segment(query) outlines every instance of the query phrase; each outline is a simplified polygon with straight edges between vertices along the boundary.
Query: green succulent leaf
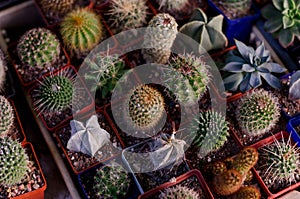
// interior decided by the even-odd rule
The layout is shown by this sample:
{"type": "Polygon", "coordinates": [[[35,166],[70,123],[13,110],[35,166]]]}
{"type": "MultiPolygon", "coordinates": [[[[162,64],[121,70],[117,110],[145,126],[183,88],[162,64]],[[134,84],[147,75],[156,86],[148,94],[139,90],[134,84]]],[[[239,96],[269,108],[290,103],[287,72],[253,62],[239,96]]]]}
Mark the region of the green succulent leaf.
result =
{"type": "Polygon", "coordinates": [[[287,0],[273,0],[273,5],[277,8],[275,9],[282,10],[284,9],[284,5],[285,3],[283,2],[287,0]]]}
{"type": "Polygon", "coordinates": [[[295,2],[294,0],[284,0],[283,4],[283,8],[286,9],[294,9],[296,7],[295,2]]]}
{"type": "Polygon", "coordinates": [[[273,20],[269,20],[264,23],[264,29],[268,32],[273,33],[279,30],[283,27],[282,20],[282,16],[280,15],[274,15],[272,19],[273,20]]]}
{"type": "Polygon", "coordinates": [[[266,81],[269,85],[276,89],[280,89],[281,88],[281,84],[279,79],[273,75],[269,73],[260,73],[260,74],[266,81]]]}
{"type": "Polygon", "coordinates": [[[234,74],[229,76],[223,80],[225,88],[227,89],[225,90],[229,90],[233,91],[237,90],[240,83],[242,82],[243,78],[243,74],[241,73],[236,73],[238,74],[234,74]]]}
{"type": "Polygon", "coordinates": [[[247,73],[244,78],[242,82],[240,83],[240,87],[239,85],[241,91],[244,92],[245,92],[251,89],[250,83],[251,73],[247,73]]]}
{"type": "Polygon", "coordinates": [[[242,70],[246,72],[250,72],[249,73],[256,71],[254,70],[256,69],[249,64],[243,64],[242,66],[242,70]]]}
{"type": "Polygon", "coordinates": [[[294,73],[291,77],[289,92],[289,99],[292,100],[299,100],[300,98],[300,71],[298,71],[294,73]]]}
{"type": "Polygon", "coordinates": [[[286,48],[287,47],[293,43],[294,38],[294,34],[291,34],[293,33],[289,30],[291,29],[282,29],[281,31],[280,29],[279,36],[279,42],[282,46],[286,48]]]}
{"type": "Polygon", "coordinates": [[[200,36],[203,29],[203,26],[206,24],[202,21],[193,21],[188,23],[187,23],[181,27],[179,31],[184,34],[185,34],[190,37],[194,39],[198,42],[200,41],[195,39],[202,37],[200,36]]]}
{"type": "Polygon", "coordinates": [[[202,22],[207,23],[208,19],[207,21],[207,17],[206,15],[203,11],[202,9],[198,8],[196,9],[195,9],[190,18],[190,21],[204,21],[202,22]]]}
{"type": "Polygon", "coordinates": [[[283,16],[283,28],[286,29],[291,27],[294,26],[295,22],[294,24],[294,20],[287,16],[283,16]]]}
{"type": "Polygon", "coordinates": [[[254,49],[251,47],[246,46],[244,43],[237,40],[235,40],[235,43],[239,52],[245,60],[248,60],[249,54],[254,54],[254,49]]]}
{"type": "Polygon", "coordinates": [[[256,56],[263,57],[269,57],[270,55],[269,51],[265,49],[265,46],[263,42],[262,43],[262,44],[258,46],[256,50],[255,51],[256,56]]]}
{"type": "Polygon", "coordinates": [[[261,75],[260,77],[259,72],[255,71],[257,72],[252,73],[250,79],[250,81],[249,82],[252,88],[256,88],[260,86],[262,84],[261,75]]]}
{"type": "Polygon", "coordinates": [[[239,62],[231,62],[227,64],[221,69],[224,71],[235,72],[233,73],[243,72],[242,68],[243,66],[243,64],[239,62]]]}
{"type": "Polygon", "coordinates": [[[274,6],[270,4],[266,6],[261,10],[261,12],[262,16],[267,19],[271,19],[275,16],[281,15],[281,12],[274,7],[274,6]]]}

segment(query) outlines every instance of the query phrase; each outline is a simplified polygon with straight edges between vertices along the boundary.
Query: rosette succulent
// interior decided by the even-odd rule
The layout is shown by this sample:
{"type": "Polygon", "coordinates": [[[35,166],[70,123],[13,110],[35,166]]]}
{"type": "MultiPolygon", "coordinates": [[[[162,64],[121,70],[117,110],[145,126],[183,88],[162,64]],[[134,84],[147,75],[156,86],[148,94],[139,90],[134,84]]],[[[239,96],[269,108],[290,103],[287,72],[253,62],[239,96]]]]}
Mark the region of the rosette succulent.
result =
{"type": "Polygon", "coordinates": [[[288,98],[291,100],[300,100],[300,71],[298,71],[294,73],[291,77],[289,90],[289,94],[288,98]]]}
{"type": "Polygon", "coordinates": [[[271,73],[282,73],[286,71],[286,69],[278,64],[270,61],[270,55],[269,51],[265,49],[263,42],[255,51],[252,47],[247,46],[243,43],[237,40],[235,40],[238,52],[236,51],[232,51],[226,60],[226,65],[221,70],[226,71],[232,73],[224,79],[225,90],[235,91],[238,89],[243,92],[250,90],[252,88],[256,88],[262,84],[262,79],[272,87],[280,90],[281,85],[280,80],[275,76],[271,73]]]}
{"type": "Polygon", "coordinates": [[[273,4],[268,5],[262,9],[262,16],[267,19],[264,25],[265,31],[272,33],[274,37],[278,38],[280,44],[284,47],[288,47],[293,43],[295,38],[300,39],[300,0],[273,0],[273,4]]]}

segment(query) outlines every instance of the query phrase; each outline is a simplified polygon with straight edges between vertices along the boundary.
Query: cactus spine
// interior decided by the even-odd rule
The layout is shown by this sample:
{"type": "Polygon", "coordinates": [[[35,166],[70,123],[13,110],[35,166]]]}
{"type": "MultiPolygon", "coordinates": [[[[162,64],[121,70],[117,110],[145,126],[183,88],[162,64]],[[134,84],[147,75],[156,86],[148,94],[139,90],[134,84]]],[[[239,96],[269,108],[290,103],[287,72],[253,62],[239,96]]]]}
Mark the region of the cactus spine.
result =
{"type": "Polygon", "coordinates": [[[93,189],[96,194],[97,198],[113,198],[115,199],[120,198],[124,198],[126,195],[131,181],[128,175],[121,166],[115,163],[113,163],[113,165],[98,169],[96,174],[94,177],[94,184],[93,189]]]}
{"type": "Polygon", "coordinates": [[[103,37],[103,29],[102,24],[99,17],[93,11],[86,9],[77,9],[67,14],[63,19],[61,23],[61,27],[60,32],[62,36],[64,44],[71,52],[75,52],[77,56],[81,55],[88,52],[94,48],[103,37]]]}
{"type": "Polygon", "coordinates": [[[252,147],[246,147],[241,150],[234,159],[232,166],[232,169],[234,169],[241,173],[244,177],[245,179],[247,174],[253,166],[257,163],[258,159],[258,153],[256,149],[252,147]]]}
{"type": "Polygon", "coordinates": [[[156,126],[161,119],[163,115],[164,111],[164,99],[160,92],[158,91],[154,88],[150,86],[146,85],[141,85],[143,86],[140,86],[135,89],[130,97],[129,106],[129,115],[135,126],[136,125],[141,130],[145,129],[149,129],[156,126]]]}
{"type": "Polygon", "coordinates": [[[257,89],[250,93],[241,98],[241,99],[236,110],[236,116],[238,124],[242,131],[246,133],[251,136],[256,136],[261,135],[270,130],[274,127],[279,119],[280,114],[280,110],[277,98],[270,93],[262,89],[257,89]]]}
{"type": "Polygon", "coordinates": [[[146,2],[143,0],[112,0],[111,3],[111,8],[109,11],[110,16],[109,18],[109,22],[110,20],[112,26],[118,28],[118,32],[131,29],[136,28],[143,26],[146,22],[147,10],[146,2]]]}
{"type": "Polygon", "coordinates": [[[18,56],[21,62],[26,65],[33,67],[46,67],[50,66],[54,63],[59,59],[60,51],[60,45],[59,41],[55,35],[51,31],[44,28],[35,28],[26,32],[21,38],[17,46],[17,50],[18,56]]]}
{"type": "Polygon", "coordinates": [[[158,63],[163,64],[167,63],[171,53],[170,51],[177,34],[177,24],[175,19],[170,15],[166,13],[160,13],[153,17],[149,23],[144,38],[144,44],[143,42],[144,49],[142,50],[143,56],[147,63],[158,63]]]}
{"type": "Polygon", "coordinates": [[[0,113],[0,137],[6,136],[9,131],[13,125],[14,121],[14,118],[13,109],[10,103],[4,96],[0,96],[0,108],[1,106],[0,113]]]}
{"type": "Polygon", "coordinates": [[[41,6],[43,11],[46,13],[53,13],[55,15],[62,15],[66,13],[67,13],[72,10],[73,5],[75,1],[73,0],[42,0],[39,2],[41,6]]]}
{"type": "Polygon", "coordinates": [[[4,83],[5,83],[6,73],[6,64],[3,52],[0,48],[0,91],[4,90],[3,89],[4,83]]]}
{"type": "Polygon", "coordinates": [[[25,151],[22,147],[20,143],[17,142],[19,141],[14,141],[9,138],[0,138],[0,184],[6,185],[9,186],[14,185],[21,182],[21,181],[25,176],[28,170],[28,163],[29,161],[25,151]]]}
{"type": "Polygon", "coordinates": [[[156,0],[159,5],[159,9],[163,9],[162,8],[165,10],[172,11],[179,11],[189,4],[189,0],[156,0]]]}
{"type": "Polygon", "coordinates": [[[159,196],[160,199],[199,199],[200,197],[200,195],[195,191],[194,190],[187,187],[186,186],[176,185],[176,186],[165,189],[159,196]]]}

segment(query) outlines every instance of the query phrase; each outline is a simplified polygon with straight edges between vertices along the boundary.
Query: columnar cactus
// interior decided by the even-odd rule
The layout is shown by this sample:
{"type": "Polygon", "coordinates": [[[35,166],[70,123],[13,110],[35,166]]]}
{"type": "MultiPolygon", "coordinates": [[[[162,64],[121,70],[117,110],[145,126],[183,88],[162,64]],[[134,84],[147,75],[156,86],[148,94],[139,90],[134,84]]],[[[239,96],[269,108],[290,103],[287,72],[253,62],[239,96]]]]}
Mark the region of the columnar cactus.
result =
{"type": "Polygon", "coordinates": [[[256,188],[252,186],[244,186],[246,187],[241,187],[238,192],[233,195],[232,198],[233,199],[260,199],[261,193],[260,195],[260,191],[256,188]]]}
{"type": "Polygon", "coordinates": [[[140,27],[144,25],[146,22],[147,10],[146,1],[142,0],[112,0],[111,3],[109,11],[109,22],[111,22],[111,25],[119,29],[119,31],[122,31],[140,27]]]}
{"type": "Polygon", "coordinates": [[[73,0],[40,0],[39,4],[41,5],[43,11],[47,13],[54,14],[62,15],[66,13],[67,13],[72,10],[73,6],[75,1],[73,0]]]}
{"type": "Polygon", "coordinates": [[[89,51],[94,48],[103,37],[103,29],[102,24],[99,17],[92,10],[84,9],[76,9],[65,16],[62,21],[61,24],[60,32],[62,36],[64,45],[72,52],[74,52],[79,56],[89,51]]]}
{"type": "Polygon", "coordinates": [[[0,91],[2,91],[5,81],[6,75],[6,64],[3,52],[0,48],[0,91]]]}
{"type": "Polygon", "coordinates": [[[147,63],[158,63],[163,64],[167,63],[171,53],[170,51],[177,34],[177,28],[178,24],[177,24],[175,19],[170,15],[166,13],[160,13],[153,17],[149,23],[144,38],[144,44],[143,42],[144,49],[142,50],[143,56],[147,63]]]}
{"type": "Polygon", "coordinates": [[[287,141],[283,139],[279,141],[277,140],[273,143],[262,148],[262,153],[260,154],[260,158],[263,163],[263,167],[262,174],[265,182],[271,181],[277,184],[285,183],[290,184],[296,181],[297,176],[299,175],[300,165],[300,153],[299,149],[296,144],[291,144],[291,136],[287,141]]]}
{"type": "Polygon", "coordinates": [[[159,9],[161,9],[171,11],[179,11],[189,4],[189,0],[156,0],[159,5],[159,9]]]}
{"type": "Polygon", "coordinates": [[[96,174],[94,177],[94,181],[93,190],[96,194],[97,198],[124,198],[126,195],[131,182],[131,181],[128,174],[119,164],[113,163],[112,165],[101,168],[98,169],[96,174]]]}
{"type": "Polygon", "coordinates": [[[238,124],[242,131],[246,133],[251,136],[256,136],[261,135],[273,128],[279,119],[280,114],[280,110],[277,98],[267,91],[260,89],[256,89],[242,97],[240,101],[236,110],[236,117],[238,124]]]}
{"type": "Polygon", "coordinates": [[[55,35],[51,31],[44,28],[35,28],[28,31],[21,37],[17,46],[17,50],[18,56],[23,65],[27,65],[33,67],[48,67],[59,59],[60,51],[60,45],[59,41],[55,35]]]}
{"type": "Polygon", "coordinates": [[[200,148],[200,155],[205,155],[210,152],[217,150],[222,147],[227,140],[227,138],[229,135],[228,129],[229,130],[228,124],[224,116],[219,113],[215,111],[208,111],[200,113],[200,117],[199,120],[197,120],[195,128],[196,130],[193,131],[194,139],[193,144],[200,148]]]}
{"type": "MultiPolygon", "coordinates": [[[[185,53],[183,54],[178,54],[178,55],[171,58],[168,65],[170,66],[177,71],[181,73],[184,77],[188,79],[188,81],[196,95],[197,99],[200,99],[204,94],[207,89],[209,83],[211,79],[211,75],[208,69],[209,67],[201,58],[189,53],[185,53]]],[[[183,97],[188,95],[189,94],[184,92],[187,91],[185,88],[184,82],[177,81],[168,77],[167,79],[172,81],[170,82],[175,82],[176,92],[177,93],[182,93],[183,97]],[[178,90],[182,90],[180,91],[178,92],[178,90]]]]}
{"type": "Polygon", "coordinates": [[[34,103],[34,105],[38,110],[39,112],[46,111],[52,112],[53,111],[61,111],[71,106],[74,92],[74,88],[73,79],[63,75],[58,75],[56,76],[51,76],[47,77],[41,81],[39,86],[36,90],[37,94],[37,99],[34,103]]]}
{"type": "Polygon", "coordinates": [[[25,177],[28,170],[28,163],[29,161],[25,151],[19,142],[11,140],[11,138],[0,138],[0,184],[6,185],[9,186],[14,185],[21,182],[21,180],[25,177]]]}
{"type": "Polygon", "coordinates": [[[217,194],[225,196],[230,195],[238,191],[240,188],[243,182],[242,176],[238,171],[231,169],[221,174],[214,177],[213,180],[213,187],[217,194]]]}
{"type": "Polygon", "coordinates": [[[6,135],[9,131],[13,125],[14,121],[14,118],[13,109],[10,103],[4,96],[0,96],[0,137],[6,136],[6,135]]]}
{"type": "Polygon", "coordinates": [[[161,119],[163,115],[164,111],[164,99],[160,92],[154,88],[150,86],[146,85],[141,85],[143,86],[140,86],[135,89],[130,97],[129,104],[129,115],[134,124],[137,127],[142,130],[145,129],[149,129],[156,126],[161,119]]]}
{"type": "Polygon", "coordinates": [[[96,85],[91,88],[93,92],[97,89],[98,89],[102,91],[102,97],[104,97],[113,90],[115,86],[118,81],[126,71],[125,68],[124,70],[125,65],[124,61],[118,57],[113,55],[109,55],[105,56],[99,54],[91,60],[92,59],[85,59],[85,63],[88,68],[87,73],[85,73],[85,79],[89,81],[92,81],[92,85],[96,85]]]}
{"type": "Polygon", "coordinates": [[[211,168],[211,173],[215,176],[220,175],[220,174],[225,172],[229,169],[226,168],[229,168],[225,163],[221,161],[217,161],[217,162],[212,163],[211,168]]]}
{"type": "Polygon", "coordinates": [[[245,180],[247,174],[250,170],[256,163],[258,160],[258,153],[256,149],[252,147],[245,147],[240,151],[234,159],[232,166],[232,168],[241,173],[245,180]]]}
{"type": "Polygon", "coordinates": [[[176,186],[168,188],[162,191],[160,195],[159,196],[160,199],[199,199],[200,197],[199,193],[194,190],[189,188],[185,186],[180,185],[176,185],[176,186]]]}

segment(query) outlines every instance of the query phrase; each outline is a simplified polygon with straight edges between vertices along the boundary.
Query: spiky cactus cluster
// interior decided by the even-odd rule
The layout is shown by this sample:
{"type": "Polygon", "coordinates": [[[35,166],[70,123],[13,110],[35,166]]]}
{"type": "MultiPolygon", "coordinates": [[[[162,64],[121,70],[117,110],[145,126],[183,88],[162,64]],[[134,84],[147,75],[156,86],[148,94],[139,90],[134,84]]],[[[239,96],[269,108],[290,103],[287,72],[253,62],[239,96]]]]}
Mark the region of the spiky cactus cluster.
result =
{"type": "MultiPolygon", "coordinates": [[[[209,66],[199,57],[196,56],[190,53],[185,53],[183,54],[178,54],[178,55],[171,58],[169,62],[169,66],[170,66],[177,71],[181,73],[184,77],[188,79],[188,81],[196,95],[197,99],[200,99],[204,94],[207,89],[208,83],[209,85],[211,75],[208,69],[209,66]]],[[[181,90],[182,90],[182,92],[178,92],[176,93],[181,93],[183,92],[183,95],[189,95],[183,91],[186,91],[185,87],[183,82],[177,82],[175,79],[176,83],[176,87],[181,90]]],[[[174,81],[174,79],[171,80],[174,81]]]]}
{"type": "Polygon", "coordinates": [[[170,15],[166,13],[160,13],[153,17],[149,23],[144,37],[144,41],[143,45],[144,49],[142,50],[143,56],[147,63],[158,63],[163,64],[167,63],[171,53],[170,51],[177,34],[177,28],[178,24],[177,24],[175,19],[170,15]]]}
{"type": "Polygon", "coordinates": [[[0,137],[5,136],[9,131],[13,125],[14,122],[14,118],[13,109],[10,103],[4,96],[0,96],[0,137]]]}
{"type": "Polygon", "coordinates": [[[0,91],[2,91],[5,81],[6,77],[6,64],[3,52],[0,47],[0,91]]]}
{"type": "Polygon", "coordinates": [[[189,188],[185,186],[180,185],[176,185],[176,186],[168,188],[163,190],[159,196],[160,199],[199,199],[200,197],[199,193],[194,190],[189,188]]]}
{"type": "Polygon", "coordinates": [[[23,65],[27,65],[33,67],[45,67],[49,66],[55,62],[59,59],[60,51],[60,45],[59,41],[56,36],[50,30],[43,28],[35,28],[28,31],[21,37],[17,46],[17,50],[18,56],[23,65]]]}
{"type": "Polygon", "coordinates": [[[269,92],[262,89],[256,89],[242,97],[240,101],[236,110],[236,118],[239,126],[243,132],[251,136],[256,136],[261,135],[270,130],[274,127],[279,119],[280,114],[280,110],[278,102],[278,99],[269,92]]]}
{"type": "Polygon", "coordinates": [[[99,17],[92,10],[86,9],[76,9],[65,16],[62,21],[61,24],[60,32],[62,36],[64,45],[72,52],[75,52],[77,56],[79,56],[89,51],[95,47],[103,37],[103,29],[102,24],[99,17]]]}
{"type": "Polygon", "coordinates": [[[111,3],[109,13],[110,14],[109,21],[110,21],[112,26],[118,28],[118,31],[122,31],[140,27],[144,25],[146,22],[147,10],[146,1],[142,0],[112,0],[111,3]]]}
{"type": "Polygon", "coordinates": [[[251,186],[246,186],[241,188],[240,187],[239,191],[232,196],[232,199],[260,199],[261,193],[260,195],[260,191],[255,187],[251,186]]]}
{"type": "Polygon", "coordinates": [[[104,168],[100,168],[98,169],[96,174],[94,177],[94,183],[93,190],[98,198],[124,198],[126,195],[131,182],[131,180],[128,175],[123,168],[123,167],[116,163],[114,163],[110,166],[105,166],[104,168]]]}
{"type": "Polygon", "coordinates": [[[146,85],[142,85],[133,90],[133,91],[130,97],[129,104],[129,115],[135,126],[142,130],[144,129],[148,129],[154,127],[158,124],[162,117],[164,112],[164,99],[160,92],[156,89],[150,86],[146,85]]]}
{"type": "Polygon", "coordinates": [[[250,10],[252,1],[250,0],[222,0],[221,2],[224,7],[228,12],[233,13],[233,15],[237,17],[241,17],[248,14],[249,10],[250,10]]]}
{"type": "Polygon", "coordinates": [[[40,0],[39,4],[41,5],[43,11],[47,13],[54,14],[62,15],[69,12],[71,9],[72,11],[73,6],[75,2],[75,0],[40,0]]]}
{"type": "Polygon", "coordinates": [[[263,163],[263,167],[262,174],[264,181],[267,182],[271,181],[272,183],[279,184],[285,184],[283,183],[290,184],[296,181],[297,176],[299,176],[300,166],[300,154],[299,147],[295,144],[291,144],[291,137],[285,141],[283,137],[282,140],[277,140],[273,143],[262,148],[261,159],[263,163]]]}
{"type": "Polygon", "coordinates": [[[112,55],[108,55],[104,56],[99,54],[92,59],[85,59],[85,63],[88,68],[87,74],[86,72],[85,75],[85,79],[89,81],[92,81],[93,85],[97,85],[92,88],[92,91],[95,91],[97,89],[101,90],[102,94],[102,97],[104,97],[113,90],[116,84],[125,72],[126,70],[124,69],[125,65],[124,61],[117,56],[112,55]]]}
{"type": "Polygon", "coordinates": [[[194,139],[193,144],[198,147],[200,147],[200,155],[207,155],[207,153],[214,151],[222,147],[227,140],[227,138],[229,135],[228,129],[229,130],[228,124],[224,116],[219,113],[215,111],[211,111],[202,112],[198,115],[200,115],[199,120],[196,121],[196,124],[194,129],[192,133],[194,134],[194,139]]]}
{"type": "Polygon", "coordinates": [[[159,5],[159,9],[171,11],[179,11],[189,4],[189,0],[156,0],[159,5]]]}
{"type": "Polygon", "coordinates": [[[0,138],[0,184],[6,185],[9,186],[14,185],[20,182],[25,176],[28,170],[28,156],[27,156],[25,151],[22,147],[20,143],[18,141],[14,141],[10,138],[0,138]]]}
{"type": "Polygon", "coordinates": [[[47,77],[41,81],[39,86],[36,90],[37,94],[37,99],[34,103],[34,105],[37,109],[39,112],[48,111],[50,112],[55,111],[61,111],[71,106],[74,92],[74,79],[65,75],[61,74],[47,77]]]}

